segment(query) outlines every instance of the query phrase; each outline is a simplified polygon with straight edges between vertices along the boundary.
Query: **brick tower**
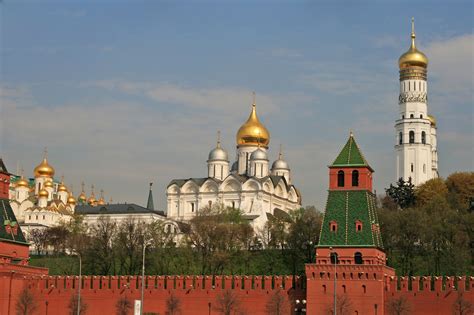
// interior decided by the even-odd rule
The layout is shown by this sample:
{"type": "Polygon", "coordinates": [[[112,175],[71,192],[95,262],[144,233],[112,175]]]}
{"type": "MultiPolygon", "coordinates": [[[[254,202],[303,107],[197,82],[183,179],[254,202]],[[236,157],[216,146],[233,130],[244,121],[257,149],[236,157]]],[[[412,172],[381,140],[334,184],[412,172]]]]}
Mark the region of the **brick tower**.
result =
{"type": "Polygon", "coordinates": [[[375,196],[372,192],[372,179],[373,169],[369,166],[351,133],[345,145],[333,163],[329,167],[329,191],[318,244],[316,252],[316,263],[306,265],[307,286],[308,314],[322,314],[333,313],[336,307],[336,314],[350,313],[355,314],[383,314],[384,288],[384,277],[394,275],[394,270],[386,266],[386,257],[383,247],[375,204],[375,196]]]}

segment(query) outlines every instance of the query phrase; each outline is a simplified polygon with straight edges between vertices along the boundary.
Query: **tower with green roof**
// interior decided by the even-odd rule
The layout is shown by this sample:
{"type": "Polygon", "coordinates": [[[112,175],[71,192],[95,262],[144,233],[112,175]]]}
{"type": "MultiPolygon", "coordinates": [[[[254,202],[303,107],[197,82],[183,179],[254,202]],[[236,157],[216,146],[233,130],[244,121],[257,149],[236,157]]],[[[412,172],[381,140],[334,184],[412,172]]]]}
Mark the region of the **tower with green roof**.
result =
{"type": "Polygon", "coordinates": [[[356,142],[352,131],[349,138],[337,157],[329,167],[329,189],[325,212],[321,229],[319,243],[317,247],[317,262],[334,262],[337,257],[337,262],[343,264],[385,264],[385,256],[376,209],[375,196],[372,192],[372,178],[373,170],[368,163],[356,142]]]}

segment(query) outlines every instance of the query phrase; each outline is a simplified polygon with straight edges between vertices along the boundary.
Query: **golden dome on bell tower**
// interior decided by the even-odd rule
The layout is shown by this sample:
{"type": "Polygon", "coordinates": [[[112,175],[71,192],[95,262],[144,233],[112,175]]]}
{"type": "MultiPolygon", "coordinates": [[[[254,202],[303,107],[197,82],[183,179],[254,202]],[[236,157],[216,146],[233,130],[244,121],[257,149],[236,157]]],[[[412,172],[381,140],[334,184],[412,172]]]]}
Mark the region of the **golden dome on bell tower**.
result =
{"type": "Polygon", "coordinates": [[[236,138],[237,146],[244,146],[248,145],[253,146],[262,146],[266,148],[268,147],[270,140],[270,135],[268,131],[264,125],[259,121],[256,111],[255,92],[254,95],[254,100],[252,105],[252,109],[249,117],[245,123],[240,127],[237,133],[236,138]]]}
{"type": "Polygon", "coordinates": [[[416,66],[420,67],[427,68],[428,64],[428,60],[427,56],[416,48],[415,41],[416,36],[414,28],[414,18],[412,18],[411,45],[408,51],[403,54],[399,59],[399,68],[401,69],[409,67],[416,66]]]}
{"type": "Polygon", "coordinates": [[[47,150],[45,149],[44,157],[42,162],[37,166],[35,167],[34,172],[35,177],[42,177],[40,176],[49,177],[53,177],[55,173],[55,172],[54,168],[50,165],[49,164],[47,158],[47,150]]]}

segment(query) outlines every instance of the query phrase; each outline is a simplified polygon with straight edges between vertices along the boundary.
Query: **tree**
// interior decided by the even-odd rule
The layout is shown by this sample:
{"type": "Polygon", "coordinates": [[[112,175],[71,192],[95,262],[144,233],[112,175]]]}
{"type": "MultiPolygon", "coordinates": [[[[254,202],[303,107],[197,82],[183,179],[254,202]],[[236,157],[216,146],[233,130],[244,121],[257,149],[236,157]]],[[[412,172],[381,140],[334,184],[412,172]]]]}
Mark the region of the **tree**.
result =
{"type": "Polygon", "coordinates": [[[54,226],[47,229],[45,239],[46,237],[46,244],[52,247],[54,255],[55,254],[64,253],[66,252],[67,244],[66,240],[68,239],[69,235],[69,231],[66,226],[62,225],[57,225],[59,226],[54,226]]]}
{"type": "Polygon", "coordinates": [[[133,310],[133,304],[131,300],[126,297],[123,297],[119,299],[116,304],[116,314],[119,315],[127,315],[132,308],[133,310]]]}
{"type": "Polygon", "coordinates": [[[221,314],[226,315],[242,314],[244,313],[242,309],[240,300],[234,291],[228,289],[219,294],[216,298],[216,304],[215,310],[221,314]]]}
{"type": "Polygon", "coordinates": [[[41,255],[45,249],[47,242],[47,230],[43,229],[33,229],[30,234],[30,240],[32,241],[37,254],[41,255]]]}
{"type": "MultiPolygon", "coordinates": [[[[75,294],[71,296],[68,307],[69,309],[69,314],[72,315],[76,315],[78,310],[78,296],[75,294]]],[[[86,312],[88,307],[86,303],[85,302],[83,297],[81,297],[80,304],[80,314],[86,314],[86,312]]]]}
{"type": "Polygon", "coordinates": [[[455,209],[460,210],[466,210],[470,209],[472,200],[474,196],[474,172],[457,172],[448,176],[446,180],[446,185],[448,189],[449,193],[449,201],[455,209]]]}
{"type": "Polygon", "coordinates": [[[266,305],[266,313],[269,315],[281,315],[288,314],[290,310],[290,306],[288,300],[284,295],[285,292],[278,288],[273,293],[269,298],[268,301],[266,305]]]}
{"type": "Polygon", "coordinates": [[[85,249],[84,258],[88,271],[92,274],[107,275],[113,271],[115,266],[115,251],[113,245],[113,241],[117,233],[117,224],[108,217],[101,216],[98,220],[96,224],[91,227],[89,234],[90,237],[89,246],[85,249]]]}
{"type": "Polygon", "coordinates": [[[454,303],[452,308],[453,310],[453,315],[470,315],[474,313],[474,305],[470,302],[464,299],[462,293],[458,293],[458,295],[454,303]]]}
{"type": "MultiPolygon", "coordinates": [[[[336,296],[336,304],[337,314],[340,315],[348,315],[352,313],[352,303],[349,297],[345,294],[340,294],[336,296]]],[[[326,314],[334,314],[334,306],[335,305],[332,304],[328,305],[326,310],[326,314]]]]}
{"type": "Polygon", "coordinates": [[[26,287],[24,287],[19,296],[15,307],[16,309],[16,314],[19,315],[29,315],[35,313],[38,309],[38,304],[32,292],[26,287]]]}
{"type": "Polygon", "coordinates": [[[408,179],[408,181],[404,181],[402,177],[397,181],[396,186],[390,184],[390,188],[386,189],[386,194],[396,202],[400,208],[404,209],[410,207],[414,205],[416,199],[414,191],[414,186],[411,181],[411,178],[408,179]]]}
{"type": "Polygon", "coordinates": [[[113,240],[113,244],[116,254],[118,263],[119,273],[124,274],[134,274],[138,273],[141,265],[141,261],[143,245],[146,235],[146,225],[138,222],[133,218],[129,218],[121,223],[118,228],[118,232],[113,240]]]}
{"type": "Polygon", "coordinates": [[[435,197],[442,199],[446,199],[448,194],[448,189],[446,184],[444,180],[440,178],[433,178],[416,187],[415,191],[416,201],[416,205],[420,207],[426,204],[435,197]]]}
{"type": "Polygon", "coordinates": [[[169,297],[166,302],[166,315],[176,315],[181,314],[181,300],[172,293],[169,297]]]}
{"type": "Polygon", "coordinates": [[[406,315],[410,314],[411,308],[409,303],[405,296],[401,296],[398,298],[393,298],[388,301],[388,306],[387,304],[388,312],[391,315],[406,315]]]}

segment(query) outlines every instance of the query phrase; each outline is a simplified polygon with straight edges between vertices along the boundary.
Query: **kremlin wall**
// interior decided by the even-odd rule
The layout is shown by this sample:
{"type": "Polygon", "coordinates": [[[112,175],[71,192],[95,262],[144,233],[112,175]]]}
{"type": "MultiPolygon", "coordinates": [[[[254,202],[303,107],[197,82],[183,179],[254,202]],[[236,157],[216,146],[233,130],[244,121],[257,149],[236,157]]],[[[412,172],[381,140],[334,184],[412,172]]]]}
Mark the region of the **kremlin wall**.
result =
{"type": "MultiPolygon", "coordinates": [[[[332,314],[335,294],[338,314],[453,314],[453,305],[458,301],[474,302],[474,279],[461,276],[443,277],[397,277],[394,270],[386,265],[386,260],[373,201],[375,197],[371,191],[373,170],[368,164],[351,133],[341,152],[330,166],[330,188],[319,243],[316,249],[316,262],[306,265],[306,275],[301,277],[284,275],[260,276],[245,275],[241,276],[146,276],[144,290],[144,314],[168,314],[170,296],[180,301],[181,314],[225,314],[216,307],[225,294],[232,296],[239,306],[237,314],[332,314]],[[394,313],[391,306],[397,301],[410,311],[394,313]],[[279,301],[279,311],[269,307],[275,300],[279,301]],[[353,227],[347,211],[352,210],[350,216],[355,218],[353,227]],[[350,172],[350,180],[346,180],[346,172],[350,172]]],[[[5,179],[0,184],[1,218],[4,223],[0,235],[0,314],[16,314],[16,307],[26,289],[37,306],[35,313],[57,315],[70,313],[69,305],[72,298],[77,296],[80,284],[81,300],[86,306],[83,314],[116,314],[118,302],[126,299],[130,301],[141,300],[141,276],[50,276],[47,269],[28,266],[28,245],[25,240],[8,201],[8,172],[4,166],[0,176],[5,179]]],[[[132,314],[132,308],[127,313],[132,314]]]]}

